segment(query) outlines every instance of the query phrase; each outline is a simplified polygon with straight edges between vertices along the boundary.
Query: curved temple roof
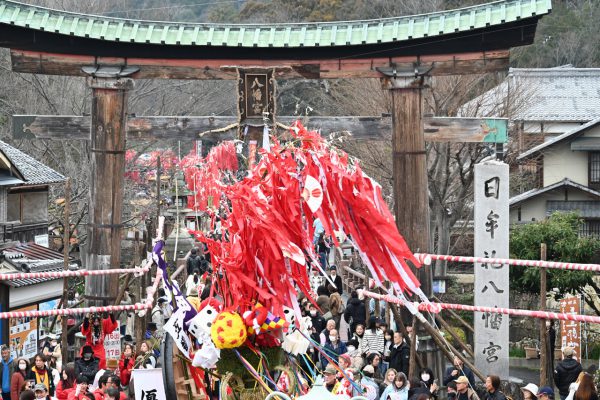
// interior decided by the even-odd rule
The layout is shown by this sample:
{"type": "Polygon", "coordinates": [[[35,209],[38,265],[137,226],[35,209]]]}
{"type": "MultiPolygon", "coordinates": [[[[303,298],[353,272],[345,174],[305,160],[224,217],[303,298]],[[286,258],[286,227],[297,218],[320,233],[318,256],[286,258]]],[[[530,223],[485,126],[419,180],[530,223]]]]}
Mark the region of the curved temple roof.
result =
{"type": "Polygon", "coordinates": [[[52,52],[66,54],[94,54],[100,56],[215,58],[245,58],[254,53],[254,58],[300,58],[294,55],[302,47],[302,58],[362,58],[422,54],[439,54],[500,49],[531,43],[538,18],[551,11],[551,0],[507,0],[460,9],[413,16],[394,17],[383,19],[325,23],[249,25],[202,24],[130,20],[66,12],[29,5],[9,0],[0,0],[0,46],[16,49],[52,52]]]}

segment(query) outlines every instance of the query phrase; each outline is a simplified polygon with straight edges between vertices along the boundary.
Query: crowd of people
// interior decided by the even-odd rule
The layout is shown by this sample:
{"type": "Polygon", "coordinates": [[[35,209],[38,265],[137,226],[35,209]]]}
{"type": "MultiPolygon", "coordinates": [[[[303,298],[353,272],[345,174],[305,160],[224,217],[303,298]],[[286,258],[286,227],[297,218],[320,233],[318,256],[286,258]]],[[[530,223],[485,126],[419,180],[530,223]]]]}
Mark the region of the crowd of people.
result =
{"type": "MultiPolygon", "coordinates": [[[[327,269],[329,277],[325,277],[318,268],[312,269],[310,279],[311,289],[316,295],[314,302],[307,298],[301,298],[301,309],[304,316],[309,317],[312,325],[311,337],[315,345],[309,349],[312,364],[321,370],[325,386],[331,393],[351,396],[362,395],[371,400],[424,400],[445,397],[452,400],[505,400],[509,398],[500,389],[500,376],[488,375],[478,394],[474,373],[457,357],[440,379],[444,389],[442,393],[433,371],[426,367],[417,372],[417,378],[409,379],[410,348],[409,341],[411,327],[407,324],[404,332],[389,329],[385,322],[375,317],[373,300],[367,301],[353,291],[345,305],[342,301],[342,284],[336,265],[328,265],[326,257],[321,269],[327,269]],[[347,340],[341,340],[340,331],[347,328],[347,340]],[[330,364],[332,360],[339,368],[330,364]]],[[[581,364],[575,359],[573,348],[567,347],[563,349],[563,360],[557,364],[554,371],[554,385],[539,387],[531,382],[522,388],[522,397],[526,400],[555,400],[554,386],[558,390],[556,400],[598,400],[593,378],[590,374],[582,371],[581,364]]]]}
{"type": "MultiPolygon", "coordinates": [[[[371,400],[436,400],[444,397],[450,400],[513,400],[500,390],[500,377],[490,374],[477,392],[474,374],[458,355],[440,378],[428,367],[421,368],[414,378],[409,377],[411,325],[406,324],[402,331],[393,329],[375,315],[375,303],[360,297],[356,291],[351,292],[347,301],[343,301],[343,284],[336,265],[329,265],[326,253],[321,268],[314,268],[309,276],[314,298],[299,297],[300,309],[305,321],[309,321],[311,345],[301,367],[307,376],[320,371],[325,388],[332,393],[350,398],[359,395],[371,400]]],[[[12,359],[8,346],[1,347],[0,377],[2,381],[2,400],[56,399],[61,400],[122,400],[132,398],[132,371],[137,368],[154,368],[158,366],[158,349],[164,323],[168,320],[172,312],[163,289],[159,291],[156,305],[151,311],[145,339],[136,345],[126,333],[122,345],[120,360],[106,360],[103,337],[117,328],[119,316],[94,314],[85,316],[81,321],[81,332],[86,340],[74,361],[63,365],[58,338],[50,335],[38,354],[31,360],[23,358],[12,359]]],[[[585,371],[576,359],[572,348],[566,347],[563,351],[563,360],[555,366],[554,380],[560,400],[598,400],[593,377],[585,371]]],[[[193,248],[187,262],[188,277],[185,286],[187,296],[197,296],[202,300],[212,296],[209,254],[200,254],[193,248]]],[[[523,400],[555,400],[554,387],[540,387],[530,382],[521,389],[523,400]]]]}
{"type": "Polygon", "coordinates": [[[120,359],[106,360],[104,341],[105,335],[114,331],[117,327],[115,316],[111,314],[103,315],[94,314],[84,316],[81,326],[81,332],[85,338],[85,343],[81,348],[73,362],[63,364],[58,337],[50,334],[39,352],[33,359],[11,357],[11,352],[8,346],[1,346],[0,377],[2,381],[2,400],[30,400],[34,399],[61,400],[120,400],[133,399],[132,382],[132,370],[137,368],[144,369],[155,368],[157,364],[157,355],[158,339],[152,335],[156,330],[152,322],[146,334],[146,339],[137,346],[130,340],[123,340],[120,359]]]}

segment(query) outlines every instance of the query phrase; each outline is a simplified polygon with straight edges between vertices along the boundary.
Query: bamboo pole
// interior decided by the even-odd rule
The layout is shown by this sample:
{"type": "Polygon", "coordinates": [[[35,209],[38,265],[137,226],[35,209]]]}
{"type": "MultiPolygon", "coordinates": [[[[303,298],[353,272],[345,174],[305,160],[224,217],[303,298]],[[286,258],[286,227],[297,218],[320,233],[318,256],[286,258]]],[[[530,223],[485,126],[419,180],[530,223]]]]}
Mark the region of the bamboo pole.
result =
{"type": "Polygon", "coordinates": [[[470,349],[454,331],[450,325],[438,314],[435,314],[435,318],[442,326],[455,340],[459,345],[460,348],[468,353],[470,357],[474,358],[474,353],[472,349],[470,349]]]}
{"type": "MultiPolygon", "coordinates": [[[[549,384],[547,377],[548,363],[547,344],[546,319],[539,319],[540,343],[540,386],[545,386],[549,384]]],[[[547,272],[545,268],[540,268],[540,311],[546,311],[547,281],[547,272]]],[[[542,261],[546,261],[547,253],[547,247],[545,243],[540,243],[540,258],[542,261]]]]}
{"type": "MultiPolygon", "coordinates": [[[[70,236],[70,178],[67,178],[65,185],[64,221],[63,244],[63,269],[68,272],[69,264],[70,236]]],[[[67,342],[68,318],[63,315],[61,322],[61,346],[62,362],[64,366],[68,361],[68,340],[67,342]]],[[[61,301],[62,303],[62,307],[66,308],[68,304],[68,276],[63,279],[63,293],[61,301]]]]}
{"type": "MultiPolygon", "coordinates": [[[[474,328],[461,317],[453,310],[449,309],[445,309],[447,312],[473,334],[474,334],[474,328]]],[[[435,296],[434,295],[431,299],[441,303],[441,301],[435,296]]]]}

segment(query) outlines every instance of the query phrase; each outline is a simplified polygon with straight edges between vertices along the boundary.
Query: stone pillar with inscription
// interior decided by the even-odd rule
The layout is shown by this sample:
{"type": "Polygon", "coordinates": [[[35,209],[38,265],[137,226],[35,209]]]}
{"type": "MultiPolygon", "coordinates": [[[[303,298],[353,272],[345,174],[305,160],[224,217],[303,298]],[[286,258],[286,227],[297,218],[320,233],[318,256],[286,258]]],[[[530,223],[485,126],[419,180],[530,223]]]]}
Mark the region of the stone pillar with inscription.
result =
{"type": "MultiPolygon", "coordinates": [[[[476,257],[499,258],[509,258],[509,168],[507,164],[496,160],[480,163],[475,166],[474,192],[475,196],[475,210],[474,215],[475,233],[474,244],[476,257]]],[[[491,374],[497,375],[504,379],[508,379],[509,367],[509,316],[496,313],[486,313],[476,312],[474,316],[475,338],[475,365],[484,375],[491,374]]],[[[503,308],[509,308],[509,265],[490,263],[475,263],[475,289],[474,302],[476,306],[483,306],[503,308]]]]}

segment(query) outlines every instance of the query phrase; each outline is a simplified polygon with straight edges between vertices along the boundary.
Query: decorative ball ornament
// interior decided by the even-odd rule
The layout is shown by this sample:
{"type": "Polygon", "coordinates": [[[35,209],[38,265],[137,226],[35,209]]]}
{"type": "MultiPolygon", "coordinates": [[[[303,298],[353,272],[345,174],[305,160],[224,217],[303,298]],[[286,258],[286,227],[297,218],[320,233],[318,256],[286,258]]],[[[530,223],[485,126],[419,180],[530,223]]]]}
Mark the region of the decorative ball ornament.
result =
{"type": "Polygon", "coordinates": [[[239,347],[246,341],[247,335],[247,329],[241,316],[235,312],[229,311],[225,311],[218,314],[211,327],[211,338],[217,349],[227,349],[239,347]]]}

